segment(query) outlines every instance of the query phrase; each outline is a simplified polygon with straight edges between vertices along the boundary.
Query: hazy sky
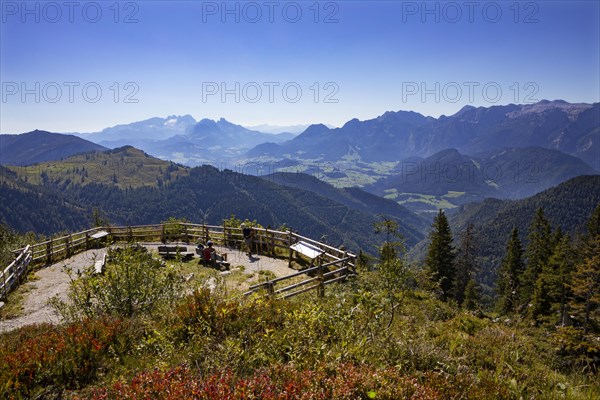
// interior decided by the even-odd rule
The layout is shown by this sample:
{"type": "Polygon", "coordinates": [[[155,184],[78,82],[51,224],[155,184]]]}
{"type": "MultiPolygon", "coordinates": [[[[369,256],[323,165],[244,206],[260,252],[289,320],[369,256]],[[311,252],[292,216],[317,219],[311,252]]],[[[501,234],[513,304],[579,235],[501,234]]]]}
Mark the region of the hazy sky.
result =
{"type": "Polygon", "coordinates": [[[0,65],[2,88],[0,127],[1,133],[19,133],[37,129],[59,132],[86,132],[158,116],[190,114],[196,118],[223,118],[242,125],[327,123],[338,126],[353,118],[370,119],[389,111],[412,110],[428,115],[453,114],[465,105],[484,106],[513,103],[529,103],[544,99],[563,99],[570,102],[600,102],[600,9],[598,1],[463,1],[451,2],[363,1],[311,1],[203,2],[129,1],[15,2],[2,0],[0,65]]]}

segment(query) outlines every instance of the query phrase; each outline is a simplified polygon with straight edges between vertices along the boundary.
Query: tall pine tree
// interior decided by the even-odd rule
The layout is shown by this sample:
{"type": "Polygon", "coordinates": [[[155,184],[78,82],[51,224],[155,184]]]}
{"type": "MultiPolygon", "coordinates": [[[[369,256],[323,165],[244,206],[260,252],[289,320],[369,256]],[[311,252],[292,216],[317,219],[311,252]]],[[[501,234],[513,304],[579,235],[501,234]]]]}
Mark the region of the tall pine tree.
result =
{"type": "Polygon", "coordinates": [[[556,245],[553,255],[550,260],[550,266],[556,271],[555,288],[557,296],[555,300],[555,311],[557,311],[560,319],[558,322],[563,326],[567,324],[569,319],[568,311],[569,313],[568,304],[569,300],[572,296],[571,286],[577,257],[574,252],[569,235],[565,235],[556,245]]]}
{"type": "Polygon", "coordinates": [[[572,293],[572,297],[570,305],[574,313],[583,326],[584,332],[586,334],[600,330],[600,216],[600,203],[594,211],[587,225],[588,231],[584,239],[581,251],[583,258],[576,266],[570,286],[572,293]]]}
{"type": "Polygon", "coordinates": [[[581,322],[584,329],[584,333],[596,332],[600,330],[600,236],[596,236],[594,246],[596,250],[585,257],[583,261],[578,264],[574,273],[570,288],[573,293],[573,299],[570,305],[581,322]]]}
{"type": "Polygon", "coordinates": [[[467,284],[465,288],[463,306],[465,309],[472,310],[476,309],[479,303],[480,299],[479,293],[479,289],[474,279],[470,279],[467,284]]]}
{"type": "Polygon", "coordinates": [[[526,250],[527,266],[522,276],[521,292],[520,296],[522,303],[527,304],[531,301],[538,278],[544,267],[548,262],[553,250],[553,240],[551,227],[545,216],[542,208],[538,208],[529,229],[527,250],[526,250]]]}
{"type": "Polygon", "coordinates": [[[472,281],[470,291],[471,301],[474,301],[473,297],[476,287],[473,277],[477,270],[476,261],[476,253],[474,233],[475,228],[473,224],[469,224],[461,235],[459,248],[457,250],[455,266],[455,274],[453,286],[453,296],[459,305],[463,305],[465,298],[465,293],[470,281],[472,281]]]}
{"type": "Polygon", "coordinates": [[[383,244],[378,247],[379,257],[378,271],[382,279],[381,284],[386,294],[390,316],[388,323],[388,328],[392,324],[397,306],[400,304],[400,296],[404,287],[404,282],[406,278],[406,265],[401,257],[405,249],[402,236],[399,230],[399,224],[395,221],[389,218],[382,216],[382,221],[374,223],[374,229],[376,234],[384,234],[386,238],[383,244]]]}
{"type": "Polygon", "coordinates": [[[518,295],[521,287],[520,278],[524,269],[522,244],[519,238],[518,228],[513,228],[510,238],[507,244],[506,254],[503,260],[499,271],[497,285],[497,307],[500,312],[507,313],[516,312],[518,303],[518,295]]]}
{"type": "Polygon", "coordinates": [[[454,259],[455,258],[452,235],[447,219],[443,211],[439,210],[438,214],[434,219],[429,237],[429,245],[426,260],[426,267],[431,274],[434,280],[440,284],[441,294],[442,299],[447,300],[452,294],[452,290],[455,276],[454,259]]]}
{"type": "Polygon", "coordinates": [[[571,248],[570,236],[561,234],[558,242],[555,246],[553,254],[543,268],[537,279],[531,303],[530,313],[532,318],[549,323],[565,325],[567,318],[566,310],[567,300],[570,295],[570,284],[573,272],[575,257],[571,248]]]}

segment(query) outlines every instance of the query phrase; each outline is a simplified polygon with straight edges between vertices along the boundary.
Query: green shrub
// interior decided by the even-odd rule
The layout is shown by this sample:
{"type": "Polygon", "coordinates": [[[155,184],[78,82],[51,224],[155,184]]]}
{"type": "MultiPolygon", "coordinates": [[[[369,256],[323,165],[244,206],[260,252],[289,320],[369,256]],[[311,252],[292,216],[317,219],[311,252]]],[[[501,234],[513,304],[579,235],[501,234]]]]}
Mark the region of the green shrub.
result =
{"type": "Polygon", "coordinates": [[[96,316],[108,315],[126,317],[149,313],[173,303],[180,293],[181,279],[172,267],[164,266],[160,260],[153,258],[151,254],[141,250],[137,247],[126,247],[108,251],[107,264],[103,274],[95,274],[92,266],[74,276],[72,274],[67,303],[56,297],[50,302],[65,320],[75,320],[83,316],[90,318],[96,316]]]}
{"type": "Polygon", "coordinates": [[[553,335],[553,342],[557,348],[557,352],[561,356],[562,367],[565,369],[577,368],[594,373],[600,372],[600,338],[597,334],[587,333],[581,328],[568,326],[564,327],[559,327],[553,335]]]}

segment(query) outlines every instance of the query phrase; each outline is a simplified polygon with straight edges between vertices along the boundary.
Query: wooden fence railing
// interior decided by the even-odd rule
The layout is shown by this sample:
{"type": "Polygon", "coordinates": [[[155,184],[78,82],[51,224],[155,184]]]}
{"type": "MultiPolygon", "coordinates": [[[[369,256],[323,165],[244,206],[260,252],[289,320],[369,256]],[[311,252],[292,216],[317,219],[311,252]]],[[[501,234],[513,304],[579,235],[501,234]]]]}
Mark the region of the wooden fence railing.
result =
{"type": "MultiPolygon", "coordinates": [[[[242,247],[243,237],[241,228],[222,225],[211,225],[175,222],[161,224],[130,226],[116,226],[98,227],[37,243],[14,251],[16,258],[3,272],[0,292],[0,296],[5,297],[9,292],[20,284],[24,264],[26,271],[29,265],[48,265],[71,257],[83,251],[103,246],[102,241],[113,242],[162,242],[179,241],[187,243],[205,242],[209,240],[228,247],[242,247]],[[94,238],[102,231],[109,233],[106,237],[94,238]],[[21,272],[16,278],[12,275],[18,266],[21,272]]],[[[281,231],[264,228],[254,228],[254,247],[259,253],[274,256],[288,256],[288,266],[292,265],[294,251],[290,246],[300,241],[307,243],[323,252],[316,261],[320,264],[289,277],[316,272],[323,275],[319,288],[354,272],[355,255],[290,231],[281,231]],[[328,271],[329,267],[339,267],[334,274],[328,271]]],[[[291,278],[285,277],[256,285],[250,291],[257,291],[264,287],[291,278]]],[[[278,294],[292,289],[283,288],[278,294]]]]}
{"type": "Polygon", "coordinates": [[[0,287],[0,298],[6,298],[7,294],[14,288],[19,286],[22,280],[26,277],[32,257],[31,246],[28,245],[21,251],[12,263],[1,272],[0,287]]]}
{"type": "Polygon", "coordinates": [[[298,295],[314,289],[316,289],[318,296],[324,296],[324,289],[325,285],[345,280],[350,276],[355,274],[353,262],[354,256],[332,261],[309,268],[286,276],[273,279],[250,286],[250,290],[244,293],[245,296],[263,290],[269,295],[284,299],[298,295]],[[317,275],[281,288],[276,288],[280,283],[303,275],[310,275],[312,274],[317,275]],[[338,268],[331,271],[328,269],[332,267],[338,268]]]}

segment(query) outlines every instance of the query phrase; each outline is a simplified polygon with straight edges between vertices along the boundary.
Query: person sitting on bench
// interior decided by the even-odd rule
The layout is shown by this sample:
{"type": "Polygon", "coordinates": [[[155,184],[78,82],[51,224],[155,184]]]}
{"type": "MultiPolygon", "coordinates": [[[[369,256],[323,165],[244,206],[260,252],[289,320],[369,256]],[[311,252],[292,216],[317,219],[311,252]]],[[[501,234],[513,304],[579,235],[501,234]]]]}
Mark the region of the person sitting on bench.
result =
{"type": "Polygon", "coordinates": [[[204,247],[203,252],[203,258],[204,262],[212,266],[217,266],[226,267],[230,264],[226,262],[224,257],[216,252],[216,251],[213,247],[213,242],[209,240],[206,247],[204,247]]]}
{"type": "Polygon", "coordinates": [[[205,247],[201,242],[198,242],[196,248],[195,247],[196,254],[200,255],[202,259],[203,254],[203,251],[205,247]]]}

